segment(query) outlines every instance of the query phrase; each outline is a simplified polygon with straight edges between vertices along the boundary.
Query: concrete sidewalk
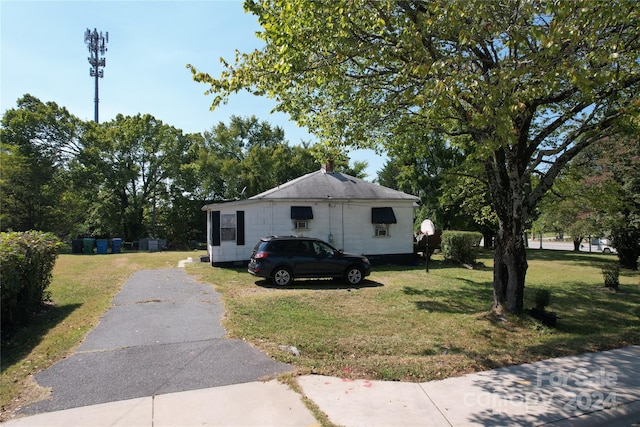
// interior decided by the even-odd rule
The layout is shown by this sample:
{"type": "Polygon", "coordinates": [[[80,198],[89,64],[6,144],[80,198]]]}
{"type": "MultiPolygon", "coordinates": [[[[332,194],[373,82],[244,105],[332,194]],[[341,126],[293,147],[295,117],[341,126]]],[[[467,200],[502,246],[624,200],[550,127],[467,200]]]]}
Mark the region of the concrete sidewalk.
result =
{"type": "MultiPolygon", "coordinates": [[[[615,350],[549,360],[424,383],[413,383],[353,380],[315,375],[301,376],[297,380],[304,394],[335,424],[347,427],[366,426],[485,426],[489,425],[520,426],[625,426],[640,425],[640,345],[615,350]]],[[[255,382],[127,400],[48,413],[12,420],[1,425],[8,427],[21,426],[211,426],[317,426],[321,425],[302,401],[302,397],[286,385],[273,380],[268,382],[255,382]]]]}
{"type": "Polygon", "coordinates": [[[255,382],[133,399],[71,409],[16,419],[1,425],[4,426],[32,426],[61,427],[116,426],[120,427],[141,426],[167,427],[174,426],[312,426],[318,423],[302,402],[300,395],[275,380],[267,382],[255,382]]]}

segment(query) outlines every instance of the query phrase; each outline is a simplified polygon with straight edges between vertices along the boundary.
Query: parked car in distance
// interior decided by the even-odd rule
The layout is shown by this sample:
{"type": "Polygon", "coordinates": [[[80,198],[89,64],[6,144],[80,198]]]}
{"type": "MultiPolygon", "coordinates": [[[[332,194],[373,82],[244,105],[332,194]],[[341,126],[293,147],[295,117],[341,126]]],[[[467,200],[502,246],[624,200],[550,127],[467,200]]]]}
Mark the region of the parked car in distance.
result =
{"type": "Polygon", "coordinates": [[[277,286],[288,286],[294,279],[303,278],[342,278],[350,285],[358,285],[371,271],[370,261],[365,256],[361,255],[343,253],[326,242],[317,238],[289,236],[268,236],[260,239],[255,246],[251,255],[248,267],[248,272],[253,275],[269,279],[277,286]]]}
{"type": "Polygon", "coordinates": [[[591,251],[596,250],[606,254],[616,253],[616,249],[611,245],[610,239],[606,238],[599,238],[595,237],[590,240],[591,247],[590,249],[591,251]]]}
{"type": "Polygon", "coordinates": [[[611,253],[615,251],[615,249],[611,244],[610,240],[605,238],[601,238],[599,241],[599,246],[601,249],[603,253],[611,253]]]}

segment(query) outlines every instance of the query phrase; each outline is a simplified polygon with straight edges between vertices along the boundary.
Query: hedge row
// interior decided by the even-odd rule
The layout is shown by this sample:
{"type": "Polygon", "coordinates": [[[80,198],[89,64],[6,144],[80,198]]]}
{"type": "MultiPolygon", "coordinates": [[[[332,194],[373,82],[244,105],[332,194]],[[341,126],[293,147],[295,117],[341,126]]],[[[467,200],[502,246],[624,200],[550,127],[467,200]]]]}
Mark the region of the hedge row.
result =
{"type": "Polygon", "coordinates": [[[6,332],[14,328],[27,319],[30,314],[39,309],[46,298],[45,290],[49,285],[51,280],[53,267],[62,245],[59,239],[54,234],[32,231],[26,232],[16,232],[0,233],[0,285],[1,327],[2,331],[6,332]]]}
{"type": "Polygon", "coordinates": [[[478,232],[454,231],[447,231],[449,230],[443,232],[442,237],[441,249],[445,260],[449,260],[463,264],[472,264],[476,262],[480,242],[482,238],[482,234],[478,232]]]}

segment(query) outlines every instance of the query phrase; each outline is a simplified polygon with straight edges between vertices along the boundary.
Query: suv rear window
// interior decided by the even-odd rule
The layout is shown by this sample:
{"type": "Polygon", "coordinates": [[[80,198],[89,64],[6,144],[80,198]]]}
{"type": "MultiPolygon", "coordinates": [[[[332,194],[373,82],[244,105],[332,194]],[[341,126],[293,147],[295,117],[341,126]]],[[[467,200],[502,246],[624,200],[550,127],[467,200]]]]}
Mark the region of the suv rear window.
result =
{"type": "Polygon", "coordinates": [[[254,252],[265,251],[269,242],[264,241],[260,241],[255,245],[254,250],[254,252]]]}

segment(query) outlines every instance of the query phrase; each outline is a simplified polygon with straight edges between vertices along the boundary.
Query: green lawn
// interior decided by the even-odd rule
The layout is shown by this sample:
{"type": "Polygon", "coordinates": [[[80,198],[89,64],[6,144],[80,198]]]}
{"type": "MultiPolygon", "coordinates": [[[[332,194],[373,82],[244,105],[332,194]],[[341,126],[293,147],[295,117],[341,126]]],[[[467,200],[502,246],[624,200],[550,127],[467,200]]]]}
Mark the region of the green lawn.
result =
{"type": "MultiPolygon", "coordinates": [[[[640,273],[622,270],[620,279],[621,287],[618,293],[603,288],[601,265],[615,262],[616,256],[544,250],[530,250],[525,305],[531,308],[536,288],[551,290],[551,311],[556,311],[560,317],[557,329],[548,329],[526,318],[492,316],[488,313],[492,302],[492,258],[488,251],[479,258],[486,268],[475,270],[446,265],[437,254],[430,264],[430,272],[426,273],[423,265],[415,267],[377,266],[368,280],[355,289],[337,281],[300,281],[287,288],[276,288],[249,275],[245,269],[224,269],[197,262],[187,266],[186,270],[222,293],[227,312],[224,322],[230,337],[245,339],[279,360],[296,364],[301,372],[374,379],[420,381],[445,378],[470,372],[558,356],[613,348],[640,343],[640,273]],[[284,350],[280,346],[296,346],[301,354],[298,358],[284,350]]],[[[61,255],[57,262],[51,287],[53,305],[35,317],[33,325],[20,331],[8,341],[3,337],[0,383],[3,420],[15,409],[41,396],[43,391],[34,386],[30,376],[61,359],[75,348],[108,308],[112,298],[132,272],[142,269],[175,267],[180,260],[190,256],[197,260],[198,252],[165,252],[161,253],[126,253],[118,255],[61,255]]]]}
{"type": "Polygon", "coordinates": [[[640,297],[639,274],[625,271],[621,274],[621,290],[616,293],[603,288],[602,263],[615,262],[616,257],[597,254],[576,254],[568,252],[530,250],[525,305],[532,308],[536,288],[550,289],[552,296],[549,310],[557,312],[560,318],[557,329],[543,327],[528,318],[489,316],[492,300],[492,254],[486,251],[479,259],[486,267],[478,271],[447,265],[436,255],[430,264],[430,272],[426,273],[423,265],[415,267],[378,267],[360,288],[351,288],[337,281],[300,281],[285,289],[275,288],[267,282],[249,276],[243,269],[227,270],[196,264],[188,269],[223,293],[227,311],[225,325],[231,337],[247,339],[279,360],[297,364],[302,372],[375,379],[420,381],[436,379],[557,356],[614,348],[640,342],[640,297]],[[282,350],[279,346],[296,346],[302,355],[297,358],[282,350]]]}

